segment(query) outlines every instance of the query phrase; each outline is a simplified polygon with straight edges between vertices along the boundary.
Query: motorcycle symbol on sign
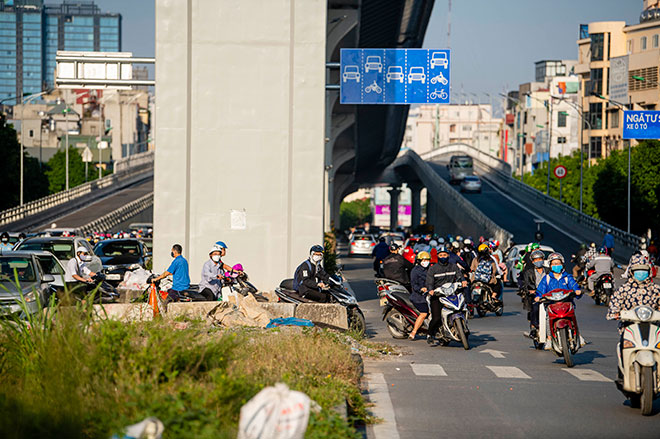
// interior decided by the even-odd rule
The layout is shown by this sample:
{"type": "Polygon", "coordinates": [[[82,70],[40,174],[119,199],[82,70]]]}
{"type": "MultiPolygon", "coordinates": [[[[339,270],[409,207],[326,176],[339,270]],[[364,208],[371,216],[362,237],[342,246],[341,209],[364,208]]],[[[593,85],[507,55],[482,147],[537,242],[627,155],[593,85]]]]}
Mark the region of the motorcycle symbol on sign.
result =
{"type": "Polygon", "coordinates": [[[382,88],[379,86],[378,85],[374,79],[374,82],[370,85],[366,87],[365,88],[365,92],[368,93],[372,92],[372,91],[377,94],[379,94],[382,92],[382,88]]]}
{"type": "Polygon", "coordinates": [[[433,84],[435,84],[439,82],[444,85],[447,85],[448,81],[443,75],[444,74],[440,73],[438,75],[432,78],[430,82],[433,84]]]}

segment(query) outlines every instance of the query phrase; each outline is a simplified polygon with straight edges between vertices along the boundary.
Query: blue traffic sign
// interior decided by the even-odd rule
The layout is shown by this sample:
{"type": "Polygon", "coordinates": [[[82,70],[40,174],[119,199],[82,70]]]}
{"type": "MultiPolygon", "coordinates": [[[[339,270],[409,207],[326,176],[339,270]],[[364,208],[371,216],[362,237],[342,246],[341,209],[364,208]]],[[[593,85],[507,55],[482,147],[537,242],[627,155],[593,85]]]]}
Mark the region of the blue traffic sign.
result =
{"type": "Polygon", "coordinates": [[[624,111],[623,139],[656,139],[660,140],[660,111],[624,111]]]}
{"type": "Polygon", "coordinates": [[[402,104],[425,103],[448,104],[450,85],[450,51],[446,49],[341,49],[340,102],[344,104],[402,104]]]}

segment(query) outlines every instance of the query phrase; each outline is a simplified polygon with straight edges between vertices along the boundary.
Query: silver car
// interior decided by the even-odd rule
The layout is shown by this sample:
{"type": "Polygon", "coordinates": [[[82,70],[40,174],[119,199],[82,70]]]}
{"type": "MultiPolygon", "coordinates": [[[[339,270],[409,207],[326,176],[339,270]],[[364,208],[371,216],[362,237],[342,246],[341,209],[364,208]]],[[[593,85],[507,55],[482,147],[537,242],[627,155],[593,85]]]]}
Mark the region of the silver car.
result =
{"type": "Polygon", "coordinates": [[[44,273],[36,255],[28,252],[5,252],[0,257],[0,316],[13,315],[23,319],[28,314],[34,314],[38,312],[44,307],[53,291],[51,285],[56,280],[53,275],[44,273]]]}
{"type": "Polygon", "coordinates": [[[367,234],[362,235],[355,235],[351,241],[349,245],[349,256],[360,255],[367,255],[371,256],[373,249],[376,244],[373,235],[367,234]]]}
{"type": "Polygon", "coordinates": [[[471,176],[466,176],[461,183],[460,188],[461,192],[471,192],[482,193],[482,182],[478,176],[473,175],[471,176]]]}
{"type": "MultiPolygon", "coordinates": [[[[508,279],[510,285],[516,285],[520,270],[516,268],[516,265],[519,260],[521,256],[521,252],[525,250],[526,244],[522,244],[518,245],[515,245],[509,248],[504,255],[504,262],[507,268],[509,274],[508,279]]],[[[545,258],[551,253],[555,250],[551,247],[542,245],[541,244],[540,249],[544,254],[545,258]]]]}

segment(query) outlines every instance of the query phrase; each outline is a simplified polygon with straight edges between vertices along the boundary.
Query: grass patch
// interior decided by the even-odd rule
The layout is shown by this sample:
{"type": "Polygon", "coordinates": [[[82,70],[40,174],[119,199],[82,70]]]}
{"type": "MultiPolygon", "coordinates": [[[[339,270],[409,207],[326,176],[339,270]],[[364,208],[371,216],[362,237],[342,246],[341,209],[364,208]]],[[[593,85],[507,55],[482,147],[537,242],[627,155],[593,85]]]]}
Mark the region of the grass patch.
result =
{"type": "Polygon", "coordinates": [[[54,307],[28,323],[0,319],[0,413],[0,437],[9,439],[39,437],[94,438],[106,439],[126,426],[154,415],[165,423],[165,438],[236,438],[240,407],[266,386],[282,381],[292,389],[304,392],[321,406],[321,411],[311,415],[306,438],[346,438],[359,437],[354,428],[343,420],[332,408],[348,400],[352,421],[371,422],[358,386],[359,377],[351,348],[330,332],[315,328],[311,330],[222,330],[191,320],[182,328],[166,321],[127,323],[112,321],[94,321],[89,307],[80,306],[54,315],[54,307]]]}

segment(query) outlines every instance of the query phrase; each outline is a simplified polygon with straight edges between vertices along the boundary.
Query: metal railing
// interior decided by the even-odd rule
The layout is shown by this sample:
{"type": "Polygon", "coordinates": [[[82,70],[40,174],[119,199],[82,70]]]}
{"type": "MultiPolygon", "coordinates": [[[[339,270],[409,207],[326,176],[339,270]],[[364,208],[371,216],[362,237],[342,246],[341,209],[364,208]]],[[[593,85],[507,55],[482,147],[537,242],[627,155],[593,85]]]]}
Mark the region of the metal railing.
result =
{"type": "Polygon", "coordinates": [[[119,159],[114,162],[114,173],[124,172],[130,168],[150,163],[153,164],[154,158],[154,151],[148,151],[140,153],[131,155],[125,158],[119,159]]]}
{"type": "Polygon", "coordinates": [[[112,186],[117,185],[122,188],[125,183],[129,182],[134,179],[135,175],[149,172],[153,172],[153,152],[150,151],[145,153],[137,154],[129,161],[122,163],[122,170],[109,175],[97,180],[94,180],[72,188],[67,191],[62,191],[0,212],[0,225],[10,224],[15,222],[20,221],[58,206],[75,201],[87,195],[101,191],[105,191],[112,186]]]}
{"type": "Polygon", "coordinates": [[[549,208],[560,212],[567,219],[584,226],[594,232],[602,233],[610,228],[616,241],[631,249],[637,249],[641,242],[641,238],[588,215],[516,179],[511,176],[511,166],[498,158],[489,155],[467,144],[451,144],[421,155],[422,159],[429,160],[457,152],[469,155],[480,163],[484,171],[490,174],[491,179],[497,179],[492,182],[518,197],[522,196],[527,199],[529,204],[539,210],[545,211],[549,208]]]}
{"type": "Polygon", "coordinates": [[[131,218],[148,208],[152,206],[154,201],[153,192],[150,192],[142,197],[127,204],[89,223],[77,229],[77,233],[82,236],[84,236],[96,232],[106,232],[114,227],[131,218]]]}

